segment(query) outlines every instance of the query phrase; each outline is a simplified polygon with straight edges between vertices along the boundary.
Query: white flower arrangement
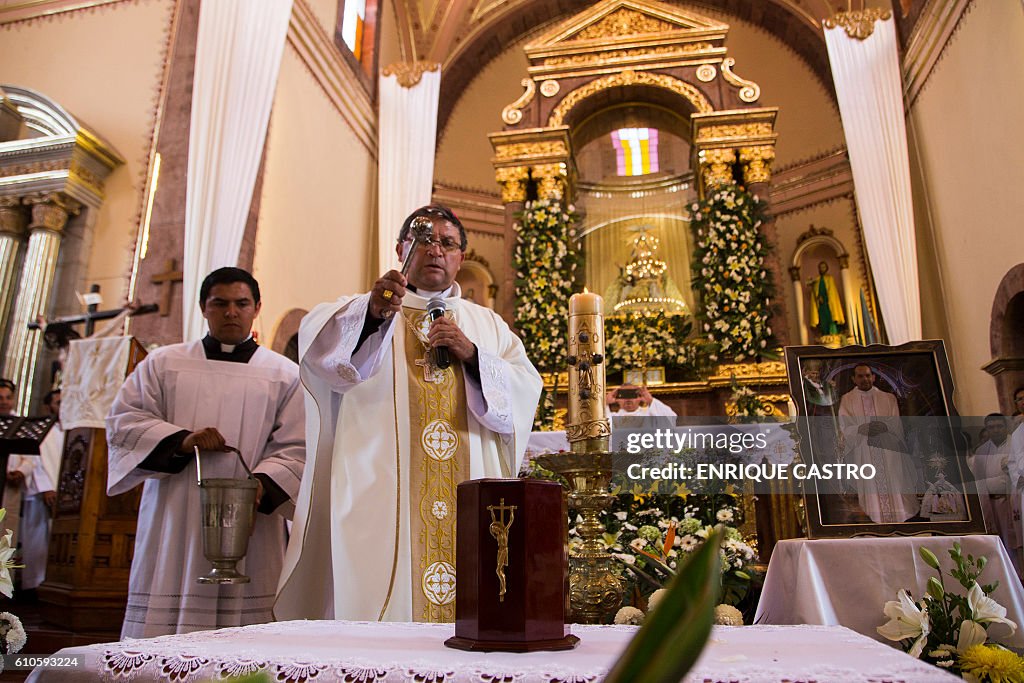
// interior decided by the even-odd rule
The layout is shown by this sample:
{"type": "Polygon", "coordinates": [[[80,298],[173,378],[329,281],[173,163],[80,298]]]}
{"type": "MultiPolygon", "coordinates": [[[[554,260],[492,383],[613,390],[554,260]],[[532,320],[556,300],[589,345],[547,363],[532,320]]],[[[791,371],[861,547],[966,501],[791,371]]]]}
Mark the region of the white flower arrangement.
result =
{"type": "Polygon", "coordinates": [[[1007,609],[988,596],[997,588],[998,584],[980,585],[977,580],[988,561],[985,557],[964,556],[958,542],[948,552],[954,565],[949,574],[968,591],[966,597],[947,590],[938,558],[925,547],[918,549],[923,561],[937,572],[937,577],[929,578],[923,598],[915,601],[906,589],[898,590],[897,599],[885,603],[883,612],[888,621],[875,629],[883,637],[900,643],[908,654],[960,675],[967,681],[1007,681],[1024,680],[1024,659],[989,641],[989,626],[1000,624],[1006,627],[1010,637],[1016,632],[1016,623],[1006,618],[1007,609]]]}
{"type": "MultiPolygon", "coordinates": [[[[27,641],[27,636],[18,617],[8,612],[0,612],[0,654],[11,654],[19,652],[27,641]]],[[[11,575],[11,569],[21,566],[15,564],[13,558],[15,551],[15,547],[12,530],[8,530],[0,539],[0,592],[8,598],[13,596],[13,583],[11,575]]],[[[6,512],[5,508],[0,508],[0,523],[5,518],[6,512]]],[[[0,671],[2,671],[2,661],[0,661],[0,671]]]]}
{"type": "MultiPolygon", "coordinates": [[[[539,371],[556,373],[564,369],[567,342],[568,301],[574,289],[576,273],[580,260],[573,205],[563,206],[559,200],[544,199],[526,203],[518,222],[513,264],[516,275],[515,325],[530,360],[539,371]]],[[[545,394],[542,398],[535,424],[537,428],[550,428],[554,412],[553,398],[545,394]]]]}
{"type": "Polygon", "coordinates": [[[774,346],[770,323],[773,286],[764,265],[767,249],[758,230],[764,219],[763,204],[739,186],[732,184],[715,187],[704,202],[691,205],[692,226],[696,239],[693,271],[696,275],[692,283],[702,304],[698,313],[708,344],[712,346],[712,360],[725,359],[739,361],[752,360],[764,354],[770,344],[774,346]]]}

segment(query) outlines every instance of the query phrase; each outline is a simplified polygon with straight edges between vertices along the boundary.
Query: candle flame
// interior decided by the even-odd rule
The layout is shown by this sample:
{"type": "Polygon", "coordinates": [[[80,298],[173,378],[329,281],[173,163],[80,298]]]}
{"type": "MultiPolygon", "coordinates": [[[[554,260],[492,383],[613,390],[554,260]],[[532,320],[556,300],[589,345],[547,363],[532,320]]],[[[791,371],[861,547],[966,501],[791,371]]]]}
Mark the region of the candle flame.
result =
{"type": "Polygon", "coordinates": [[[589,289],[585,286],[584,287],[583,293],[589,293],[589,289]]]}

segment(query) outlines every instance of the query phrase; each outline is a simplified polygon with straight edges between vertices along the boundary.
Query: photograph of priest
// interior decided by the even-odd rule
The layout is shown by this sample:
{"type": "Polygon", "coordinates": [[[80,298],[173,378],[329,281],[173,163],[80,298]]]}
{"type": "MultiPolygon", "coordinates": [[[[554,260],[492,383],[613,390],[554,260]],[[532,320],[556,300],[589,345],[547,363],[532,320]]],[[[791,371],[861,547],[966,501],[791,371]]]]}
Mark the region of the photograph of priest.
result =
{"type": "Polygon", "coordinates": [[[271,610],[286,548],[286,519],[291,517],[302,477],[305,458],[303,394],[296,363],[256,343],[251,334],[252,323],[260,309],[260,287],[250,273],[237,268],[221,268],[210,273],[201,284],[199,304],[210,331],[204,339],[157,348],[135,368],[120,390],[105,423],[109,448],[108,495],[117,495],[144,483],[122,637],[147,637],[273,621],[271,610]],[[246,557],[237,566],[252,582],[238,585],[200,585],[196,579],[212,569],[203,554],[200,494],[194,448],[200,450],[203,478],[246,478],[246,473],[237,456],[225,449],[236,446],[258,480],[256,518],[246,557]]]}
{"type": "Polygon", "coordinates": [[[278,620],[306,618],[435,622],[454,621],[456,485],[466,479],[514,477],[520,468],[543,382],[527,357],[522,343],[496,312],[464,299],[455,278],[465,258],[468,237],[459,219],[446,207],[431,205],[418,209],[404,221],[395,250],[400,261],[411,255],[407,279],[397,269],[384,273],[369,292],[314,307],[301,323],[299,337],[301,375],[319,415],[310,410],[309,463],[302,487],[275,612],[278,620]],[[411,234],[412,220],[420,215],[431,220],[430,240],[417,244],[411,234]],[[451,365],[442,369],[438,349],[446,346],[451,365]],[[446,312],[432,320],[428,307],[437,311],[439,299],[446,312]]]}
{"type": "Polygon", "coordinates": [[[855,481],[859,505],[874,523],[900,523],[918,515],[919,503],[915,492],[917,488],[917,475],[905,439],[896,396],[875,386],[877,376],[869,365],[861,363],[854,366],[852,379],[855,387],[841,397],[838,413],[845,446],[847,462],[859,465],[872,464],[876,469],[875,478],[855,481]]]}

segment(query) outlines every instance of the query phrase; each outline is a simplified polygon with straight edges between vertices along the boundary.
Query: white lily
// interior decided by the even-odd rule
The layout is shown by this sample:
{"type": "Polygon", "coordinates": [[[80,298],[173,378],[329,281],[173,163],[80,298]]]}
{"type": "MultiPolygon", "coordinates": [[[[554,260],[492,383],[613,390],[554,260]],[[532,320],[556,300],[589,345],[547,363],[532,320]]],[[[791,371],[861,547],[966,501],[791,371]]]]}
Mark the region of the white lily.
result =
{"type": "MultiPolygon", "coordinates": [[[[2,536],[0,536],[0,592],[8,598],[12,597],[13,591],[13,582],[9,571],[14,565],[12,558],[15,552],[16,548],[12,547],[13,541],[13,531],[9,530],[2,536]]],[[[4,511],[0,508],[0,512],[4,511]]]]}
{"type": "Polygon", "coordinates": [[[974,621],[981,623],[1001,623],[1009,625],[1011,637],[1016,630],[1016,623],[1006,618],[1007,610],[985,594],[979,585],[975,582],[969,590],[967,599],[974,621]]]}
{"type": "Polygon", "coordinates": [[[965,620],[961,623],[957,643],[957,652],[962,653],[971,646],[985,643],[987,639],[987,633],[984,627],[978,622],[971,620],[965,620]]]}
{"type": "Polygon", "coordinates": [[[900,641],[911,638],[917,638],[908,652],[913,657],[919,657],[926,643],[930,628],[928,613],[918,607],[903,588],[897,593],[898,601],[886,601],[883,612],[891,621],[876,629],[879,634],[888,639],[895,641],[900,641]]]}

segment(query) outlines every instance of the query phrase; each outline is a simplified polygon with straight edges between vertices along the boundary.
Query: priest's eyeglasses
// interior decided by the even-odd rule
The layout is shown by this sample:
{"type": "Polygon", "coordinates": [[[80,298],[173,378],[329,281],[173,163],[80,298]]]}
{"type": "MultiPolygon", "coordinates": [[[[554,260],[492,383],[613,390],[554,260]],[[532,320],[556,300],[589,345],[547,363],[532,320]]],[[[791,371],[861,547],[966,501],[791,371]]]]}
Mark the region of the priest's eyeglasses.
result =
{"type": "MultiPolygon", "coordinates": [[[[452,253],[461,250],[461,242],[448,236],[437,238],[432,237],[420,242],[421,246],[426,250],[433,245],[439,246],[445,253],[452,253]]],[[[406,241],[407,243],[413,241],[409,237],[406,241]]]]}

